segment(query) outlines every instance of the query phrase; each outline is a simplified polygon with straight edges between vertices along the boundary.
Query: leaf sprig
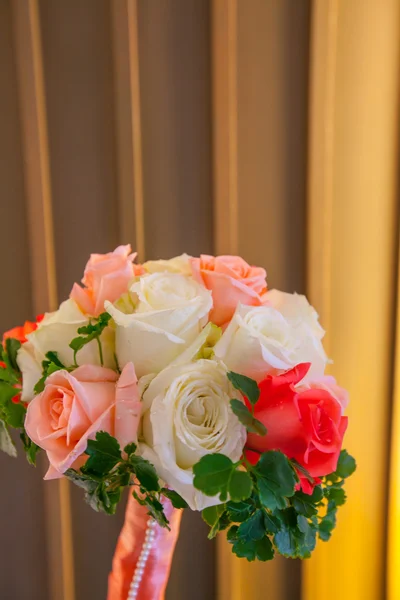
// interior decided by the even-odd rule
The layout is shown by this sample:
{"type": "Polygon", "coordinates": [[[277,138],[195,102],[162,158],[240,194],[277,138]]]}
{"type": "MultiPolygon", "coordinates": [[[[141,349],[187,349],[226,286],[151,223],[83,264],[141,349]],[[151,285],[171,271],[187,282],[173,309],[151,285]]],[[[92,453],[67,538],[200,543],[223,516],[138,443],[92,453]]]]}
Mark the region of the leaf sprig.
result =
{"type": "Polygon", "coordinates": [[[343,488],[345,479],[353,473],[356,467],[354,459],[343,449],[339,459],[336,472],[324,478],[321,484],[316,486],[311,496],[296,489],[298,485],[297,464],[278,451],[269,451],[262,454],[257,464],[253,466],[243,459],[237,463],[228,462],[225,456],[217,454],[204,456],[194,467],[194,486],[208,496],[218,496],[223,503],[206,509],[202,513],[203,518],[211,527],[209,538],[213,538],[220,531],[228,529],[227,538],[232,545],[233,552],[239,557],[243,557],[250,561],[257,560],[266,561],[272,559],[276,551],[284,556],[292,558],[308,558],[315,547],[318,535],[321,540],[328,540],[336,523],[337,507],[344,504],[346,498],[343,488]]]}
{"type": "Polygon", "coordinates": [[[254,417],[254,408],[260,396],[260,391],[256,382],[252,379],[234,372],[228,372],[228,377],[234,388],[241,392],[241,394],[247,398],[251,406],[251,410],[238,399],[231,399],[230,404],[232,410],[239,420],[246,428],[248,432],[257,434],[261,436],[266,435],[267,431],[263,423],[254,417]]]}
{"type": "Polygon", "coordinates": [[[136,454],[137,446],[133,443],[127,445],[122,452],[117,440],[106,432],[101,431],[96,434],[96,439],[88,441],[86,452],[89,457],[79,471],[72,469],[67,470],[65,474],[68,479],[85,490],[85,499],[94,510],[114,515],[124,487],[133,487],[133,495],[140,504],[147,507],[149,515],[157,521],[160,526],[168,528],[168,523],[161,500],[162,496],[168,497],[175,508],[187,508],[186,502],[174,491],[161,487],[155,468],[150,462],[136,454]]]}
{"type": "Polygon", "coordinates": [[[77,331],[80,335],[74,338],[69,345],[74,352],[74,367],[78,367],[77,360],[77,353],[86,345],[95,340],[96,340],[98,347],[101,365],[104,366],[103,348],[102,350],[101,336],[104,330],[108,325],[111,318],[110,314],[106,312],[100,314],[97,318],[93,318],[88,325],[80,327],[77,331]]]}
{"type": "Polygon", "coordinates": [[[50,351],[45,354],[46,360],[42,361],[42,376],[34,386],[34,392],[37,394],[41,393],[44,389],[46,380],[48,376],[60,369],[72,371],[73,367],[68,368],[61,362],[56,351],[50,351]]]}
{"type": "Polygon", "coordinates": [[[17,354],[22,344],[17,339],[9,338],[5,340],[4,345],[0,345],[0,357],[2,363],[0,367],[0,449],[13,457],[17,456],[17,450],[10,434],[10,427],[20,431],[20,435],[28,461],[35,466],[36,463],[36,457],[39,447],[30,440],[27,435],[24,426],[26,411],[26,406],[17,399],[19,395],[22,383],[22,376],[17,363],[17,354]]]}

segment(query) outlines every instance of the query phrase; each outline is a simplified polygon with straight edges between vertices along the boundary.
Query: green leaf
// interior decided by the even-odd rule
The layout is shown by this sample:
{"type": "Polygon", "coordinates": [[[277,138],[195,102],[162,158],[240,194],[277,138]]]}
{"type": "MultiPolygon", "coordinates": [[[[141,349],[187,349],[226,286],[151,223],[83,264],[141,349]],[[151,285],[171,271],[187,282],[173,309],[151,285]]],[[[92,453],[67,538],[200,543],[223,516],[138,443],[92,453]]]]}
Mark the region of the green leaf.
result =
{"type": "Polygon", "coordinates": [[[228,489],[230,480],[235,467],[234,463],[226,456],[221,454],[211,454],[202,457],[198,463],[193,466],[193,470],[194,478],[193,483],[195,487],[207,495],[212,496],[219,494],[221,501],[226,501],[228,494],[228,489]]]}
{"type": "Polygon", "coordinates": [[[90,456],[81,471],[86,474],[92,474],[100,477],[105,475],[111,471],[122,459],[120,447],[116,439],[106,432],[102,431],[96,433],[96,440],[88,440],[87,448],[85,452],[90,456]]]}
{"type": "Polygon", "coordinates": [[[47,378],[47,368],[46,370],[46,375],[41,377],[37,382],[34,387],[34,390],[35,394],[39,394],[44,390],[46,378],[47,378]]]}
{"type": "Polygon", "coordinates": [[[253,406],[258,400],[260,395],[260,391],[258,387],[257,382],[250,378],[240,374],[231,371],[227,374],[230,381],[235,389],[239,390],[249,401],[253,406]]]}
{"type": "Polygon", "coordinates": [[[258,420],[252,414],[244,403],[237,399],[232,399],[230,403],[233,413],[237,416],[239,420],[246,428],[248,432],[259,434],[257,435],[263,436],[267,434],[267,430],[263,424],[258,420]]]}
{"type": "Polygon", "coordinates": [[[226,520],[225,505],[221,504],[206,508],[202,512],[202,517],[205,522],[211,527],[211,529],[208,535],[208,539],[213,539],[216,535],[221,529],[225,528],[226,520]]]}
{"type": "Polygon", "coordinates": [[[250,562],[256,560],[256,559],[264,562],[270,560],[274,557],[274,550],[271,542],[269,538],[266,536],[259,540],[246,542],[240,539],[233,542],[232,551],[240,558],[246,558],[250,562]]]}
{"type": "Polygon", "coordinates": [[[330,539],[332,532],[336,525],[336,519],[337,509],[333,508],[327,512],[322,518],[319,524],[318,533],[321,540],[326,541],[330,539]]]}
{"type": "Polygon", "coordinates": [[[50,351],[46,353],[46,357],[50,363],[52,363],[60,369],[65,369],[66,367],[61,361],[58,356],[58,353],[54,351],[50,351]]]}
{"type": "Polygon", "coordinates": [[[4,381],[0,381],[0,410],[2,409],[9,404],[13,397],[16,395],[17,391],[14,387],[13,385],[4,381]]]}
{"type": "Polygon", "coordinates": [[[293,498],[292,502],[294,507],[298,513],[307,517],[310,517],[318,513],[318,506],[324,496],[323,490],[320,486],[316,486],[313,491],[311,495],[306,494],[300,491],[296,492],[293,498]]]}
{"type": "Polygon", "coordinates": [[[339,477],[344,479],[352,475],[356,469],[356,461],[346,450],[342,450],[340,454],[335,474],[339,477]]]}
{"type": "Polygon", "coordinates": [[[249,474],[245,471],[236,470],[232,472],[231,477],[229,481],[228,492],[231,500],[238,502],[247,499],[251,494],[253,486],[252,480],[249,474]]]}
{"type": "Polygon", "coordinates": [[[66,368],[58,357],[58,353],[54,351],[50,351],[45,354],[47,360],[42,361],[42,376],[34,386],[34,392],[37,394],[41,393],[44,389],[46,380],[48,376],[57,371],[66,368]]]}
{"type": "Polygon", "coordinates": [[[99,482],[94,480],[89,476],[79,473],[73,469],[69,469],[65,472],[65,476],[76,485],[85,490],[85,499],[89,506],[97,512],[103,512],[110,515],[115,514],[117,505],[120,499],[120,489],[112,490],[108,491],[104,482],[99,482]]]}
{"type": "MultiPolygon", "coordinates": [[[[25,406],[19,403],[15,403],[10,400],[3,408],[3,415],[4,413],[6,423],[10,426],[14,428],[23,428],[26,412],[25,406]]],[[[15,396],[15,389],[14,394],[15,396]]]]}
{"type": "Polygon", "coordinates": [[[11,384],[15,384],[19,382],[19,379],[14,371],[8,368],[0,367],[0,381],[3,381],[11,384]]]}
{"type": "Polygon", "coordinates": [[[170,500],[174,508],[180,509],[184,509],[189,507],[186,501],[176,492],[172,490],[166,488],[162,488],[161,493],[170,500]]]}
{"type": "Polygon", "coordinates": [[[156,497],[150,494],[143,497],[138,496],[134,491],[133,495],[138,502],[142,505],[147,507],[149,516],[155,519],[161,527],[169,529],[168,521],[163,510],[163,506],[156,497]]]}
{"type": "Polygon", "coordinates": [[[20,435],[20,438],[23,444],[27,459],[29,464],[36,467],[36,457],[41,448],[34,443],[28,436],[24,429],[20,435]]]}
{"type": "Polygon", "coordinates": [[[317,528],[311,524],[304,516],[298,515],[297,519],[298,527],[299,531],[303,534],[301,540],[300,546],[301,558],[307,558],[311,556],[311,552],[315,549],[316,543],[316,536],[317,528]]]}
{"type": "Polygon", "coordinates": [[[12,457],[17,457],[17,450],[8,430],[7,426],[3,420],[0,420],[0,450],[12,457]]]}
{"type": "Polygon", "coordinates": [[[265,562],[274,559],[274,549],[270,539],[266,536],[260,540],[256,541],[256,558],[261,561],[265,562]]]}
{"type": "Polygon", "coordinates": [[[253,472],[257,479],[257,484],[260,500],[263,506],[273,511],[277,508],[285,508],[287,504],[286,498],[293,496],[296,482],[295,474],[286,456],[282,453],[278,451],[270,451],[262,454],[253,472]]]}
{"type": "Polygon", "coordinates": [[[282,522],[281,529],[274,535],[274,542],[279,552],[284,556],[291,558],[307,558],[311,556],[311,552],[315,548],[316,540],[316,528],[310,524],[304,516],[298,515],[291,507],[285,511],[282,511],[282,522]]]}
{"type": "Polygon", "coordinates": [[[128,456],[129,457],[136,452],[137,448],[137,446],[135,443],[131,443],[126,446],[125,445],[124,451],[128,456]]]}
{"type": "Polygon", "coordinates": [[[148,461],[139,456],[131,455],[129,461],[130,465],[132,465],[134,473],[140,484],[146,491],[153,492],[159,491],[160,487],[157,473],[153,465],[148,461]]]}
{"type": "Polygon", "coordinates": [[[5,361],[15,372],[20,372],[17,361],[17,356],[18,352],[21,347],[21,342],[16,339],[12,338],[7,338],[5,342],[5,352],[7,356],[5,361]]]}
{"type": "Polygon", "coordinates": [[[225,504],[221,504],[215,505],[203,509],[202,513],[202,517],[205,522],[211,527],[214,525],[217,520],[221,517],[225,510],[225,504]]]}
{"type": "Polygon", "coordinates": [[[238,539],[237,536],[238,526],[234,525],[232,526],[231,526],[227,533],[227,540],[229,543],[233,543],[238,539]]]}
{"type": "Polygon", "coordinates": [[[258,509],[248,519],[239,526],[237,533],[238,538],[245,542],[255,541],[261,539],[265,534],[265,530],[264,515],[262,510],[258,509]]]}
{"type": "Polygon", "coordinates": [[[345,489],[334,486],[328,486],[325,490],[325,495],[328,500],[338,506],[345,504],[346,500],[346,495],[344,490],[345,489]]]}
{"type": "Polygon", "coordinates": [[[232,522],[242,522],[247,520],[255,510],[255,504],[249,501],[234,502],[230,501],[226,505],[226,510],[229,517],[232,522]]]}
{"type": "Polygon", "coordinates": [[[276,533],[280,530],[281,526],[281,524],[280,519],[276,516],[266,511],[264,511],[264,523],[266,531],[271,534],[276,533]]]}

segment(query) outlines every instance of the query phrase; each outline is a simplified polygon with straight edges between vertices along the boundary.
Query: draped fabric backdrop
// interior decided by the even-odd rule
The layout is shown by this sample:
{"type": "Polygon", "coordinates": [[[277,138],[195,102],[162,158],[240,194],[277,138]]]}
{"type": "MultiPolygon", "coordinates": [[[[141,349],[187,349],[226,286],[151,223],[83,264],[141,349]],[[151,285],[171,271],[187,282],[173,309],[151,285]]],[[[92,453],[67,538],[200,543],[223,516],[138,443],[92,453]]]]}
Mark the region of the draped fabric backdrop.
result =
{"type": "MultiPolygon", "coordinates": [[[[0,329],[7,329],[38,313],[54,309],[80,277],[89,252],[107,252],[119,244],[131,242],[141,259],[188,253],[236,253],[268,269],[269,286],[308,294],[329,332],[326,341],[333,372],[351,393],[350,426],[345,445],[358,459],[359,469],[348,485],[349,503],[340,511],[338,527],[329,546],[321,543],[314,558],[303,564],[280,559],[270,564],[251,564],[233,558],[225,541],[209,542],[200,515],[185,513],[167,596],[169,600],[264,600],[335,600],[398,600],[400,593],[400,483],[400,346],[398,278],[400,7],[399,0],[95,0],[0,0],[0,158],[2,283],[0,329]]],[[[94,513],[83,503],[81,491],[62,482],[41,482],[45,460],[34,470],[21,459],[0,458],[0,586],[2,598],[13,600],[81,600],[105,598],[106,580],[124,511],[114,518],[94,513]]]]}

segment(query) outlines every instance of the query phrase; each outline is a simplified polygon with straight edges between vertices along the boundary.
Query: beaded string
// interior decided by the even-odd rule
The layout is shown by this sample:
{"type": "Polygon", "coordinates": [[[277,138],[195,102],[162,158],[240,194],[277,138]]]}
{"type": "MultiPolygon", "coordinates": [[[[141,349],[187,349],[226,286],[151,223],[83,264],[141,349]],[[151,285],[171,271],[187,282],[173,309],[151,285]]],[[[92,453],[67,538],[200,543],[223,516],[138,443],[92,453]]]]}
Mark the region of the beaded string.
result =
{"type": "Polygon", "coordinates": [[[128,600],[137,600],[140,586],[148,559],[153,546],[156,534],[156,529],[157,523],[153,518],[148,520],[143,546],[133,575],[128,595],[128,600]]]}

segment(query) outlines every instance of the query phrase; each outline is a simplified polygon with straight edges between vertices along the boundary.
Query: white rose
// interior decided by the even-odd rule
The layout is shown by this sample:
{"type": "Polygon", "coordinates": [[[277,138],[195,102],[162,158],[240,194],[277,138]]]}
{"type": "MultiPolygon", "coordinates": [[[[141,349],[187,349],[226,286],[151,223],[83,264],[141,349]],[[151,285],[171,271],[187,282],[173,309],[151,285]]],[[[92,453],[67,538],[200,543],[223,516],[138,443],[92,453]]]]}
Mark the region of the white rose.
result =
{"type": "MultiPolygon", "coordinates": [[[[74,352],[69,346],[72,339],[78,336],[77,329],[88,324],[90,320],[83,314],[74,300],[70,299],[61,304],[58,310],[52,313],[47,313],[36,330],[27,336],[28,341],[21,346],[17,356],[17,361],[23,376],[22,401],[30,401],[34,395],[33,388],[42,375],[42,363],[47,352],[52,351],[56,352],[61,362],[66,366],[74,365],[74,352]]],[[[115,368],[114,351],[114,332],[108,326],[101,336],[104,366],[115,368]]],[[[100,365],[100,357],[97,342],[94,340],[82,348],[77,354],[77,365],[87,364],[100,365]]]]}
{"type": "Polygon", "coordinates": [[[192,510],[201,510],[209,506],[220,503],[218,497],[208,497],[193,486],[193,465],[197,463],[201,457],[213,453],[222,453],[236,461],[240,459],[246,439],[246,430],[230,409],[230,400],[235,397],[241,399],[240,395],[231,385],[227,377],[227,371],[223,363],[202,359],[188,364],[166,368],[154,378],[143,395],[143,442],[139,447],[140,454],[153,463],[162,480],[185,499],[192,510]]]}
{"type": "Polygon", "coordinates": [[[133,362],[138,377],[160,371],[169,364],[193,342],[207,322],[209,312],[212,307],[212,293],[190,278],[174,273],[155,273],[140,278],[131,288],[131,292],[137,299],[133,313],[127,314],[116,305],[106,302],[106,309],[116,322],[116,354],[121,368],[129,362],[133,362]]]}
{"type": "Polygon", "coordinates": [[[192,271],[190,263],[190,256],[185,253],[184,254],[167,260],[162,259],[158,260],[148,261],[142,265],[148,273],[165,272],[177,273],[182,274],[188,276],[192,276],[192,271]]]}
{"type": "Polygon", "coordinates": [[[310,362],[311,366],[305,380],[312,380],[324,375],[327,359],[321,341],[324,331],[318,322],[318,315],[303,296],[287,294],[274,290],[266,294],[267,304],[259,307],[252,307],[239,305],[230,323],[214,349],[215,355],[223,360],[229,369],[260,381],[269,373],[277,373],[285,371],[300,363],[310,362]]]}

